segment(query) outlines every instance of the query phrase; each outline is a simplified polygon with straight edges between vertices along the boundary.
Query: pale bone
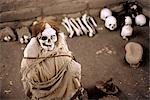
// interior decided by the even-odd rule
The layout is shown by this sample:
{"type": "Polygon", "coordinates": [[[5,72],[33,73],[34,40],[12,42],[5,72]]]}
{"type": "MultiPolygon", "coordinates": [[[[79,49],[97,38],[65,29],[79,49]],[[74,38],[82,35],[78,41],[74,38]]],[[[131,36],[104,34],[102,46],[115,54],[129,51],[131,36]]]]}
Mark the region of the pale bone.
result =
{"type": "Polygon", "coordinates": [[[78,29],[69,18],[69,22],[71,26],[72,26],[75,31],[77,36],[80,36],[80,32],[82,31],[78,30],[78,29]]]}
{"type": "MultiPolygon", "coordinates": [[[[74,34],[74,32],[71,26],[67,17],[66,16],[63,20],[63,22],[67,24],[67,26],[64,27],[67,27],[68,25],[69,31],[70,29],[69,33],[70,33],[69,37],[72,38],[74,34]]],[[[62,22],[62,24],[63,24],[63,23],[62,22]]]]}
{"type": "Polygon", "coordinates": [[[88,28],[89,32],[89,36],[90,36],[94,33],[93,32],[92,28],[88,25],[87,20],[87,14],[84,14],[82,17],[82,19],[87,28],[88,28]]]}
{"type": "Polygon", "coordinates": [[[88,32],[88,31],[84,25],[82,23],[80,19],[81,18],[76,18],[77,21],[81,27],[81,28],[86,35],[88,32]]]}
{"type": "Polygon", "coordinates": [[[83,34],[83,33],[80,27],[76,21],[75,19],[71,18],[70,19],[75,25],[80,32],[80,34],[84,35],[83,34]]]}

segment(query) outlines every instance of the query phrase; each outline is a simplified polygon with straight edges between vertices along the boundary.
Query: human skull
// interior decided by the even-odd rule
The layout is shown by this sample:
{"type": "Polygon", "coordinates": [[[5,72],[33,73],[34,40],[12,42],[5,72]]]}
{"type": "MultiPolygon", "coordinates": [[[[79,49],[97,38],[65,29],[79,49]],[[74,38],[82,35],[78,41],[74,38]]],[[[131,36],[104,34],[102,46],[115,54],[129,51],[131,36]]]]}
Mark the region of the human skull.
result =
{"type": "Polygon", "coordinates": [[[111,10],[107,8],[103,8],[100,13],[100,18],[103,20],[107,20],[105,19],[109,16],[112,16],[112,11],[111,10]]]}
{"type": "Polygon", "coordinates": [[[55,42],[57,41],[56,29],[55,31],[48,23],[45,24],[45,28],[44,31],[41,33],[41,37],[40,35],[38,39],[41,47],[46,50],[49,51],[53,50],[55,46],[55,42]]]}
{"type": "Polygon", "coordinates": [[[105,27],[111,30],[115,30],[117,27],[117,21],[115,17],[113,16],[108,16],[105,21],[105,27]]]}
{"type": "Polygon", "coordinates": [[[135,21],[136,25],[142,26],[146,24],[146,18],[143,14],[139,14],[141,15],[137,15],[135,18],[135,21]]]}
{"type": "Polygon", "coordinates": [[[125,25],[132,25],[132,20],[130,16],[125,16],[125,25]]]}
{"type": "Polygon", "coordinates": [[[122,28],[121,33],[121,37],[122,35],[123,39],[129,40],[128,39],[127,37],[131,36],[133,32],[133,27],[132,29],[131,25],[124,25],[122,28]]]}

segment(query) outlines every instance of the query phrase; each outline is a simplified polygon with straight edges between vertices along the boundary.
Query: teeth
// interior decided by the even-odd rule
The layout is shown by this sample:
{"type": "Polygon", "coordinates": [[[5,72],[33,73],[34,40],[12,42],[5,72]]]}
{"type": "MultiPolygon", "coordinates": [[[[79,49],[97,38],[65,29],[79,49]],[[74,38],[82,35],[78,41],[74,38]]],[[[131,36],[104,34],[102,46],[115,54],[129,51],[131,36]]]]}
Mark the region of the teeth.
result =
{"type": "Polygon", "coordinates": [[[51,45],[48,45],[44,43],[42,44],[45,46],[51,47],[51,45]]]}

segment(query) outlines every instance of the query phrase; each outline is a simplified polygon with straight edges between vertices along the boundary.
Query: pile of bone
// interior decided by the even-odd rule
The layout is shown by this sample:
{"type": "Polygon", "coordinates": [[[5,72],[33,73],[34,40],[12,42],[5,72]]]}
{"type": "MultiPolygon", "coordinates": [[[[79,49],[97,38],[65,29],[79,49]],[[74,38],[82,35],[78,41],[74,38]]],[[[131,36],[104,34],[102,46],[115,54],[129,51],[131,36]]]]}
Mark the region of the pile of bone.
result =
{"type": "Polygon", "coordinates": [[[28,28],[29,27],[25,27],[17,28],[15,31],[9,27],[6,27],[0,30],[0,41],[8,42],[13,41],[17,41],[17,39],[20,43],[24,44],[26,44],[30,41],[31,37],[31,34],[28,28]],[[16,33],[18,34],[15,34],[16,33]]]}
{"type": "Polygon", "coordinates": [[[67,18],[66,16],[63,20],[62,18],[62,23],[61,23],[66,29],[69,34],[70,39],[71,38],[75,35],[77,36],[88,35],[89,37],[93,37],[96,33],[96,29],[97,25],[95,19],[93,17],[89,16],[86,14],[85,14],[80,17],[75,18],[77,19],[71,18],[67,18]]]}
{"type": "Polygon", "coordinates": [[[136,2],[132,2],[126,1],[127,2],[123,2],[117,5],[115,6],[117,7],[113,7],[111,8],[110,6],[110,9],[106,7],[101,10],[100,15],[100,19],[104,20],[105,22],[105,27],[110,30],[111,30],[111,31],[116,29],[117,28],[117,24],[120,22],[120,23],[122,24],[118,26],[121,26],[121,37],[122,35],[123,39],[128,40],[128,38],[126,38],[132,36],[133,30],[133,23],[135,23],[135,25],[142,26],[144,26],[146,23],[146,18],[142,11],[142,8],[136,0],[136,2]],[[117,13],[117,18],[114,18],[116,17],[112,15],[112,12],[117,13]],[[123,21],[120,19],[124,19],[123,21]]]}

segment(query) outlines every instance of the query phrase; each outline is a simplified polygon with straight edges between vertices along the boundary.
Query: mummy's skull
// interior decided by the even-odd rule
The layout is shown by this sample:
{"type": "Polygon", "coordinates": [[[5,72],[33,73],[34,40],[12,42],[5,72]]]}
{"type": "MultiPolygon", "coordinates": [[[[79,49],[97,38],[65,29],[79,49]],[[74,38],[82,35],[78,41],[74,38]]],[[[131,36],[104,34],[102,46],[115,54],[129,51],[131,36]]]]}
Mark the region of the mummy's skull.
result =
{"type": "Polygon", "coordinates": [[[141,15],[137,15],[135,18],[135,21],[136,25],[142,26],[146,24],[146,18],[143,14],[139,14],[141,15]]]}
{"type": "Polygon", "coordinates": [[[48,23],[46,23],[44,31],[41,33],[41,37],[40,35],[38,39],[39,40],[40,46],[44,49],[48,51],[53,50],[55,46],[55,42],[57,41],[56,29],[55,31],[48,23]]]}
{"type": "Polygon", "coordinates": [[[125,25],[132,25],[132,20],[130,16],[125,16],[125,25]]]}
{"type": "Polygon", "coordinates": [[[112,14],[111,10],[107,8],[103,8],[100,13],[100,18],[103,20],[107,20],[105,19],[109,16],[112,16],[112,14]]]}
{"type": "Polygon", "coordinates": [[[113,16],[108,16],[105,21],[105,27],[109,29],[110,30],[115,30],[117,27],[117,21],[115,17],[113,16]]]}

